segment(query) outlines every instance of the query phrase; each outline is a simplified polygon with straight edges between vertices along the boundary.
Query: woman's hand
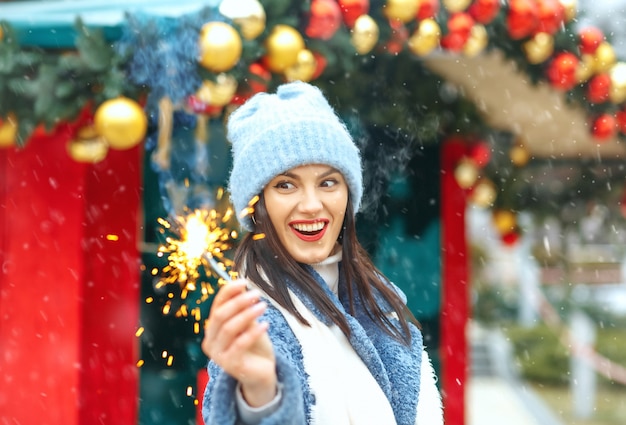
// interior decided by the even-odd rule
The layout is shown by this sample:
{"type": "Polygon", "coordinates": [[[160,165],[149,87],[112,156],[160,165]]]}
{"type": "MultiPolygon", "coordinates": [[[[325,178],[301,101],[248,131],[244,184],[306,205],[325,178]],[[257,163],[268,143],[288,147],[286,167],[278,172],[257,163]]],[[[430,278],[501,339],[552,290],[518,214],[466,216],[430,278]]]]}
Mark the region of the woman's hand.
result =
{"type": "Polygon", "coordinates": [[[275,397],[277,389],[276,364],[273,347],[267,332],[268,324],[256,321],[264,312],[267,306],[265,302],[259,302],[260,294],[257,290],[246,291],[246,279],[238,279],[221,287],[214,299],[206,326],[202,346],[203,352],[226,372],[240,382],[244,398],[251,407],[259,407],[268,403],[275,397]]]}

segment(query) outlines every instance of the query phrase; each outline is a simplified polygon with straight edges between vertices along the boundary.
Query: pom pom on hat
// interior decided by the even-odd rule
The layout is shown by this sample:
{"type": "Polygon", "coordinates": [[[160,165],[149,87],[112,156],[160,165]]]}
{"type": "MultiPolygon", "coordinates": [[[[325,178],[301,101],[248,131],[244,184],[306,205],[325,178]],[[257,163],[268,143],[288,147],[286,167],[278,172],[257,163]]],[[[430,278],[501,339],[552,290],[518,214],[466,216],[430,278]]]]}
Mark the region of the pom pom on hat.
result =
{"type": "Polygon", "coordinates": [[[296,167],[308,164],[324,164],[334,167],[342,173],[348,186],[355,213],[359,210],[362,194],[362,172],[359,152],[345,126],[340,120],[319,89],[309,84],[298,81],[278,86],[276,94],[260,93],[250,99],[230,116],[228,123],[228,139],[232,142],[233,165],[230,176],[229,189],[234,207],[242,226],[249,230],[254,230],[250,216],[240,217],[240,213],[245,209],[252,198],[260,193],[270,180],[279,174],[296,167]]]}

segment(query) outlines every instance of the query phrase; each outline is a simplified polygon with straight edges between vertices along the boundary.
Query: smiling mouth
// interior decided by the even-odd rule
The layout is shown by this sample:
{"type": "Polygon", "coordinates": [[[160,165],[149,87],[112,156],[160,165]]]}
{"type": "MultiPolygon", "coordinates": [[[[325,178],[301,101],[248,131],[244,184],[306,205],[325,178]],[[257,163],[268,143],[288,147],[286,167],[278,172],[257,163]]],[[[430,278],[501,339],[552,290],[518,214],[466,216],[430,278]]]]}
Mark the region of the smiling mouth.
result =
{"type": "Polygon", "coordinates": [[[296,235],[296,236],[305,241],[316,241],[322,238],[325,232],[327,223],[326,221],[318,221],[310,223],[294,223],[290,225],[292,229],[296,235]]]}

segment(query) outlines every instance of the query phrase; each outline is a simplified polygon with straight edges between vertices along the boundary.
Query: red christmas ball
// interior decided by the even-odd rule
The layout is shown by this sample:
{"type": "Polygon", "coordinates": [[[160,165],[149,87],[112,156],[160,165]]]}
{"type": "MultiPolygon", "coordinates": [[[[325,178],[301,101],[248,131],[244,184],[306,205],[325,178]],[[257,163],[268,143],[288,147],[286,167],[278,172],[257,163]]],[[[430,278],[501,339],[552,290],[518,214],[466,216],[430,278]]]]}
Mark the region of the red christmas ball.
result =
{"type": "Polygon", "coordinates": [[[421,0],[420,4],[418,8],[416,16],[418,20],[421,20],[430,18],[434,18],[437,14],[439,10],[439,0],[421,0]]]}
{"type": "Polygon", "coordinates": [[[604,141],[614,136],[616,132],[617,128],[617,123],[615,117],[607,113],[603,113],[598,116],[594,120],[592,124],[592,135],[599,141],[604,141]]]}
{"type": "Polygon", "coordinates": [[[605,73],[595,75],[589,81],[587,87],[587,97],[589,102],[598,104],[607,101],[609,97],[611,84],[611,79],[609,75],[605,73]]]}
{"type": "Polygon", "coordinates": [[[536,0],[538,8],[538,25],[534,33],[543,32],[553,35],[558,31],[565,19],[565,9],[562,3],[558,0],[536,0]]]}
{"type": "Polygon", "coordinates": [[[538,6],[535,0],[510,0],[508,12],[506,19],[507,27],[508,32],[511,38],[516,40],[521,39],[533,34],[538,24],[538,6]]]}
{"type": "Polygon", "coordinates": [[[579,33],[579,47],[582,54],[587,54],[594,55],[598,47],[604,40],[604,36],[603,32],[599,29],[595,27],[587,27],[582,29],[579,33]]]}
{"type": "Polygon", "coordinates": [[[556,55],[550,63],[546,71],[548,79],[554,88],[566,91],[571,89],[577,84],[576,71],[579,61],[575,55],[569,52],[563,52],[556,55]]]}
{"type": "Polygon", "coordinates": [[[352,28],[356,22],[357,18],[369,12],[370,5],[369,4],[369,0],[338,0],[338,2],[343,19],[343,20],[347,27],[352,28]]]}
{"type": "Polygon", "coordinates": [[[623,109],[616,112],[615,116],[617,128],[618,131],[623,134],[626,134],[626,110],[624,109],[623,109]]]}
{"type": "Polygon", "coordinates": [[[326,40],[331,39],[341,25],[342,20],[342,16],[340,8],[338,4],[335,0],[313,0],[311,4],[310,11],[309,22],[305,32],[308,37],[326,40]]]}
{"type": "Polygon", "coordinates": [[[511,231],[501,236],[501,239],[504,245],[511,247],[515,245],[516,245],[520,238],[520,234],[515,231],[511,231]]]}
{"type": "Polygon", "coordinates": [[[482,141],[472,145],[470,149],[469,156],[476,165],[481,168],[487,165],[491,158],[491,151],[487,143],[482,141]]]}
{"type": "Polygon", "coordinates": [[[487,24],[491,22],[497,15],[500,9],[500,0],[475,0],[468,9],[468,13],[478,22],[482,24],[487,24]]]}
{"type": "Polygon", "coordinates": [[[252,92],[252,94],[260,92],[266,92],[268,88],[269,82],[271,81],[272,75],[270,71],[264,66],[260,63],[256,62],[250,65],[248,69],[251,75],[247,80],[248,85],[252,92]]]}
{"type": "Polygon", "coordinates": [[[441,40],[441,46],[445,49],[455,52],[460,52],[469,38],[474,22],[473,18],[467,12],[459,12],[451,15],[447,24],[448,32],[441,40]]]}
{"type": "Polygon", "coordinates": [[[315,80],[316,79],[323,73],[326,67],[327,63],[327,59],[322,54],[317,52],[313,52],[316,62],[316,68],[311,80],[315,80]]]}

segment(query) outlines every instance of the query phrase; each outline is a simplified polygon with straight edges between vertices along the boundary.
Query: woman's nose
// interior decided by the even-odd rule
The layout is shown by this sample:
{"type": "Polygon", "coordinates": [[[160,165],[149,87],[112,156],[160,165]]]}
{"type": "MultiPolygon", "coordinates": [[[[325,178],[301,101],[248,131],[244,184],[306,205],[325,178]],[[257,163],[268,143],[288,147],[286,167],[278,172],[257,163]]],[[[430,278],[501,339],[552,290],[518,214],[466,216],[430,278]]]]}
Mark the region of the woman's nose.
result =
{"type": "Polygon", "coordinates": [[[311,214],[316,213],[322,209],[323,207],[321,199],[319,195],[315,189],[307,189],[304,190],[299,204],[299,208],[302,212],[311,214]]]}

